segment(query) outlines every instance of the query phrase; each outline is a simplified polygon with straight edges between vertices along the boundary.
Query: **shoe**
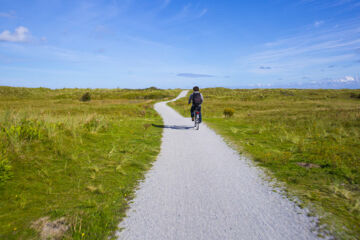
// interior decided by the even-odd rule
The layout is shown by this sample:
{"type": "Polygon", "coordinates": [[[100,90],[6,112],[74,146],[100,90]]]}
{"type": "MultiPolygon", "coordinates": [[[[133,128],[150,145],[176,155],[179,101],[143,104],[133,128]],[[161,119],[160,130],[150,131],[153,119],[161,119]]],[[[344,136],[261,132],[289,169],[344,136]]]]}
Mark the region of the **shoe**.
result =
{"type": "Polygon", "coordinates": [[[192,117],[192,121],[194,121],[194,117],[192,117]]]}

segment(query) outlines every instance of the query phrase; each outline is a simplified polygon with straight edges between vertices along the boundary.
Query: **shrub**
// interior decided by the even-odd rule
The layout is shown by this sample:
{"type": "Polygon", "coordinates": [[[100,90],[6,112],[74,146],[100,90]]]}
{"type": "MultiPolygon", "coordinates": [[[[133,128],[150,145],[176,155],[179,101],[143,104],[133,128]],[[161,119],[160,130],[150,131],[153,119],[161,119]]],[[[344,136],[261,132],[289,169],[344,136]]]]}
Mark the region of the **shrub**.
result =
{"type": "Polygon", "coordinates": [[[350,93],[350,98],[359,98],[360,100],[360,94],[352,93],[350,93]]]}
{"type": "Polygon", "coordinates": [[[280,93],[285,96],[294,96],[294,93],[290,92],[291,91],[286,91],[280,90],[280,93]]]}
{"type": "Polygon", "coordinates": [[[7,128],[3,128],[3,130],[6,134],[7,138],[13,141],[23,140],[27,140],[30,141],[36,139],[41,139],[42,135],[41,124],[40,122],[23,119],[18,125],[12,125],[7,128]]]}
{"type": "Polygon", "coordinates": [[[230,108],[225,108],[223,112],[223,113],[225,117],[225,118],[229,118],[232,117],[235,111],[234,109],[230,108]]]}
{"type": "Polygon", "coordinates": [[[91,96],[89,92],[85,92],[87,93],[83,94],[80,100],[84,102],[90,101],[91,100],[91,96]]]}

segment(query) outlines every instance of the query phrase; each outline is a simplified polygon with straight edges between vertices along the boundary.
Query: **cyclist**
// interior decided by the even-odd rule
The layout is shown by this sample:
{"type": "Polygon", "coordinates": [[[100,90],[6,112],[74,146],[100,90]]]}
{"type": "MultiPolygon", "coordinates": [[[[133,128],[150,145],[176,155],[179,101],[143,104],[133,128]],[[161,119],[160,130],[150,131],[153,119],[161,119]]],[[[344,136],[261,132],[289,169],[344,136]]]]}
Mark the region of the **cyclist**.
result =
{"type": "Polygon", "coordinates": [[[202,121],[201,106],[201,105],[203,102],[203,97],[201,93],[199,92],[199,88],[198,86],[194,86],[193,88],[193,92],[190,96],[188,102],[188,104],[192,103],[191,111],[190,109],[192,121],[194,121],[194,113],[196,107],[198,109],[200,113],[199,118],[200,116],[200,122],[202,121]]]}

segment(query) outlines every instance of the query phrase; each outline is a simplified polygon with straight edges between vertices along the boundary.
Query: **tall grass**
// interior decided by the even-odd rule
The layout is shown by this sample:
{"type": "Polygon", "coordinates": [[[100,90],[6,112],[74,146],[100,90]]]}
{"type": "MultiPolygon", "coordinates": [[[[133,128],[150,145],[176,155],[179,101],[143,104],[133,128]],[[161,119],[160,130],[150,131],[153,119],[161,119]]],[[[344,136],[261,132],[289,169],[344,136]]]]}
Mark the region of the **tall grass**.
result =
{"type": "Polygon", "coordinates": [[[166,99],[175,97],[180,91],[174,90],[120,90],[99,90],[67,89],[61,90],[14,88],[0,87],[0,239],[39,239],[39,233],[31,227],[32,223],[40,218],[48,216],[54,219],[65,217],[70,229],[63,239],[103,239],[114,238],[113,234],[120,220],[124,215],[128,201],[133,197],[134,189],[159,152],[161,132],[160,128],[144,128],[144,125],[154,123],[161,124],[161,119],[152,108],[154,101],[146,96],[153,93],[166,99]],[[81,102],[79,99],[84,92],[91,92],[91,102],[81,102]]]}
{"type": "MultiPolygon", "coordinates": [[[[215,88],[202,90],[204,96],[203,113],[204,121],[238,146],[239,151],[249,155],[260,165],[270,170],[273,176],[279,180],[286,183],[289,191],[297,196],[308,206],[312,205],[319,214],[324,215],[323,222],[327,223],[337,237],[345,239],[358,239],[360,233],[360,100],[352,96],[360,94],[360,90],[306,90],[284,89],[257,89],[251,90],[215,88]],[[224,118],[223,114],[224,108],[233,108],[235,112],[232,118],[224,118]],[[314,168],[302,167],[299,163],[313,164],[314,168]]],[[[189,115],[187,103],[183,100],[179,100],[171,105],[185,116],[189,115]]]]}
{"type": "Polygon", "coordinates": [[[92,100],[113,99],[163,99],[170,98],[174,96],[174,92],[179,91],[168,90],[164,90],[158,89],[153,87],[144,89],[78,89],[67,88],[54,90],[46,88],[25,88],[3,87],[0,86],[0,99],[9,99],[13,100],[26,99],[47,99],[45,100],[54,99],[79,100],[84,94],[88,93],[91,97],[92,100]]]}

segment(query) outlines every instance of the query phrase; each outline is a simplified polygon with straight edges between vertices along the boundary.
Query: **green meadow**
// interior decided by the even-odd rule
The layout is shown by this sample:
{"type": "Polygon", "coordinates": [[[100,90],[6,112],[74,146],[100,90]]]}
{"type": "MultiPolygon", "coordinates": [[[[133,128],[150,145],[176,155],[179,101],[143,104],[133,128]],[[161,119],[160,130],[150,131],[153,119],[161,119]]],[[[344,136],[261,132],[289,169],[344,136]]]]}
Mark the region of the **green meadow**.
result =
{"type": "Polygon", "coordinates": [[[35,221],[46,216],[53,220],[64,217],[69,229],[63,239],[111,239],[120,220],[124,216],[129,200],[133,199],[134,189],[159,152],[162,128],[150,127],[154,124],[161,125],[162,121],[160,117],[153,109],[153,104],[157,101],[175,98],[181,90],[161,90],[154,88],[140,90],[118,89],[109,90],[103,89],[66,89],[52,90],[44,88],[22,88],[0,87],[0,239],[39,239],[40,230],[33,226],[35,221]],[[87,91],[90,95],[91,101],[79,101],[87,91]]]}
{"type": "MultiPolygon", "coordinates": [[[[300,206],[306,206],[321,217],[320,224],[326,224],[328,229],[339,239],[359,239],[360,231],[360,90],[306,90],[284,89],[259,89],[249,90],[217,88],[201,90],[204,96],[203,113],[203,118],[205,122],[223,136],[242,153],[247,155],[285,187],[289,196],[295,196],[299,201],[300,206]],[[224,112],[225,108],[227,114],[225,118],[224,112]]],[[[181,99],[169,104],[185,116],[189,116],[189,107],[186,100],[181,99]]]]}

